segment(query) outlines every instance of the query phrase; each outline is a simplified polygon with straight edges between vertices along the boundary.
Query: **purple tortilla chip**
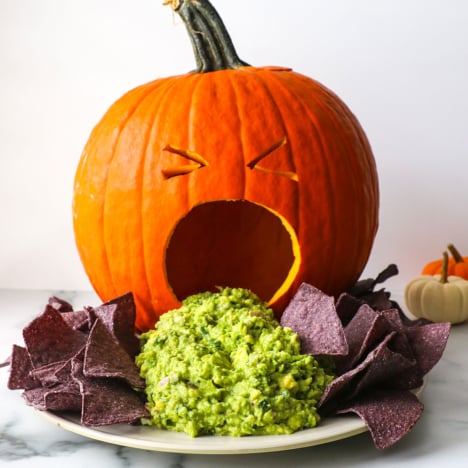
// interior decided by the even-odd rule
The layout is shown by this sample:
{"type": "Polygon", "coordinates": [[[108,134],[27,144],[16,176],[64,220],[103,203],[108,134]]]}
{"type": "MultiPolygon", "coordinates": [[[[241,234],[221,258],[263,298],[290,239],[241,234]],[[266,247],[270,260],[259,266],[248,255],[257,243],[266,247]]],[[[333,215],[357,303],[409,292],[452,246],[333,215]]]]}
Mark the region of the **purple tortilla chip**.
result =
{"type": "Polygon", "coordinates": [[[47,411],[81,411],[82,405],[82,396],[78,386],[60,385],[44,393],[44,405],[47,411]]]}
{"type": "Polygon", "coordinates": [[[83,403],[83,399],[79,390],[75,388],[63,385],[59,388],[51,390],[44,395],[44,405],[47,411],[81,411],[81,406],[83,403]]]}
{"type": "Polygon", "coordinates": [[[72,375],[72,362],[76,360],[83,362],[84,356],[84,348],[82,352],[67,361],[60,367],[55,371],[54,377],[59,383],[68,385],[69,384],[76,383],[72,375]]]}
{"type": "Polygon", "coordinates": [[[370,305],[373,309],[378,310],[385,310],[389,309],[393,307],[393,303],[390,299],[390,293],[389,293],[382,289],[383,290],[376,291],[360,297],[361,300],[370,305]]]}
{"type": "Polygon", "coordinates": [[[355,400],[348,406],[340,409],[337,414],[355,413],[364,421],[369,430],[375,446],[381,450],[385,449],[397,442],[410,431],[419,419],[424,409],[423,405],[414,394],[408,391],[393,391],[374,391],[355,400]]]}
{"type": "Polygon", "coordinates": [[[74,330],[67,325],[58,311],[48,304],[43,313],[29,324],[23,331],[23,335],[26,347],[34,367],[38,367],[58,361],[63,361],[68,359],[77,354],[85,345],[87,337],[84,333],[74,330]]]}
{"type": "Polygon", "coordinates": [[[7,385],[9,389],[13,390],[22,389],[32,389],[40,386],[40,382],[29,374],[33,368],[33,366],[26,348],[17,345],[13,345],[10,366],[10,373],[7,385]]]}
{"type": "Polygon", "coordinates": [[[46,411],[44,397],[45,392],[49,389],[42,387],[38,387],[31,389],[25,390],[22,394],[23,399],[25,400],[26,404],[33,407],[38,410],[42,411],[46,411]]]}
{"type": "MultiPolygon", "coordinates": [[[[399,353],[393,351],[388,347],[392,340],[388,340],[387,345],[379,348],[378,352],[374,354],[374,359],[370,359],[367,367],[357,383],[353,392],[348,398],[352,398],[362,393],[369,388],[385,387],[386,388],[395,388],[395,380],[401,387],[401,375],[407,376],[412,372],[418,372],[417,363],[415,359],[410,360],[399,353]]],[[[393,339],[397,336],[394,334],[393,339]]]]}
{"type": "Polygon", "coordinates": [[[92,324],[92,320],[90,312],[86,310],[81,310],[79,311],[62,312],[61,315],[64,320],[72,329],[87,332],[91,329],[92,324]]]}
{"type": "Polygon", "coordinates": [[[363,302],[368,303],[374,310],[385,310],[393,307],[393,303],[390,299],[390,294],[383,289],[378,291],[374,291],[376,285],[385,281],[389,278],[399,273],[396,265],[391,264],[386,268],[374,279],[371,278],[367,279],[359,280],[348,292],[363,302]]]}
{"type": "Polygon", "coordinates": [[[42,387],[24,391],[22,395],[27,404],[41,411],[81,411],[82,399],[79,391],[79,387],[67,385],[58,385],[52,388],[42,387]]]}
{"type": "Polygon", "coordinates": [[[318,289],[304,282],[299,288],[296,294],[284,311],[281,318],[281,326],[290,328],[298,334],[301,340],[302,352],[307,354],[320,355],[346,355],[348,352],[348,347],[341,322],[336,312],[333,297],[327,295],[318,289]]]}
{"type": "Polygon", "coordinates": [[[335,358],[338,374],[350,369],[380,340],[389,332],[389,325],[386,319],[378,314],[367,304],[362,304],[354,316],[345,328],[344,331],[349,348],[349,353],[345,356],[338,356],[335,358]]]}
{"type": "Polygon", "coordinates": [[[59,361],[48,364],[32,369],[30,373],[31,376],[36,379],[40,382],[41,386],[48,387],[54,386],[59,383],[56,373],[60,368],[62,368],[66,361],[59,361]]]}
{"type": "Polygon", "coordinates": [[[343,325],[347,325],[354,316],[360,307],[364,303],[352,295],[346,293],[342,293],[338,298],[336,302],[336,311],[343,325]]]}
{"type": "Polygon", "coordinates": [[[83,371],[82,363],[75,359],[72,363],[72,368],[73,376],[79,384],[82,397],[82,404],[81,423],[86,426],[99,426],[120,423],[133,423],[144,417],[148,417],[149,413],[141,396],[130,388],[126,383],[118,379],[90,378],[84,376],[83,371]]]}
{"type": "Polygon", "coordinates": [[[135,354],[139,351],[140,345],[134,331],[135,309],[132,294],[127,294],[95,309],[90,308],[80,311],[73,311],[68,303],[55,297],[50,298],[44,312],[22,330],[26,347],[15,346],[7,364],[11,366],[9,384],[10,389],[25,389],[22,395],[27,404],[44,411],[80,411],[83,424],[93,426],[136,421],[149,415],[145,405],[144,393],[135,391],[133,387],[144,388],[144,382],[130,353],[135,354]],[[83,366],[87,375],[83,375],[83,366]]]}
{"type": "Polygon", "coordinates": [[[409,327],[405,330],[407,335],[422,375],[426,374],[435,366],[442,356],[448,340],[451,328],[451,323],[431,323],[420,326],[409,327]]]}
{"type": "Polygon", "coordinates": [[[68,302],[55,296],[51,296],[48,301],[48,304],[58,311],[61,312],[69,312],[73,311],[73,309],[72,305],[68,302]]]}
{"type": "Polygon", "coordinates": [[[127,293],[97,307],[92,309],[96,317],[102,320],[104,324],[115,338],[129,354],[132,358],[140,351],[140,343],[138,339],[135,335],[135,328],[136,309],[132,293],[127,293]]]}
{"type": "Polygon", "coordinates": [[[381,353],[383,349],[387,347],[388,342],[392,339],[396,332],[391,332],[383,339],[381,343],[372,350],[360,364],[339,376],[334,379],[325,389],[318,405],[319,408],[323,407],[333,399],[341,401],[347,398],[353,390],[359,377],[381,353]]]}
{"type": "Polygon", "coordinates": [[[388,279],[398,274],[398,267],[394,264],[390,264],[381,272],[378,275],[375,279],[371,278],[359,280],[349,291],[352,296],[358,297],[362,296],[374,291],[374,289],[377,284],[385,282],[388,279]]]}
{"type": "Polygon", "coordinates": [[[136,388],[145,388],[145,381],[140,377],[138,369],[134,361],[112,336],[100,319],[97,319],[94,324],[89,336],[85,350],[85,354],[83,368],[83,372],[86,377],[100,377],[119,378],[124,380],[132,386],[136,388]]]}
{"type": "Polygon", "coordinates": [[[123,423],[134,423],[138,421],[142,418],[149,417],[149,413],[145,406],[144,402],[137,393],[122,384],[103,379],[100,379],[91,385],[87,385],[82,395],[82,409],[81,421],[84,426],[99,426],[123,423]]]}

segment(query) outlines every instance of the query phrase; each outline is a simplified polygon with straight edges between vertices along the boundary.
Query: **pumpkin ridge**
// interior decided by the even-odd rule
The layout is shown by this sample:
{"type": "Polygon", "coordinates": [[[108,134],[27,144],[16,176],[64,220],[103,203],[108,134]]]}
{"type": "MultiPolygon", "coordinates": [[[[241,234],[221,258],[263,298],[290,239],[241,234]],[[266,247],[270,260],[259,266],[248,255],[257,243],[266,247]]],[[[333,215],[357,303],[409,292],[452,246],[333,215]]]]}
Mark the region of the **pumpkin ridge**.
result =
{"type": "MultiPolygon", "coordinates": [[[[281,111],[280,107],[277,103],[271,90],[263,77],[264,72],[260,69],[256,68],[244,68],[241,73],[247,73],[257,81],[257,83],[260,83],[265,91],[265,93],[268,97],[272,107],[273,107],[283,130],[283,135],[271,135],[276,138],[286,138],[287,143],[290,141],[290,137],[284,116],[281,111]]],[[[296,174],[296,166],[290,145],[286,145],[288,157],[288,163],[293,169],[296,174]]],[[[295,218],[293,224],[299,228],[299,224],[300,220],[298,215],[299,207],[297,207],[295,211],[295,218]]],[[[250,159],[248,155],[244,152],[245,164],[247,166],[249,165],[250,159]]],[[[291,220],[287,221],[291,223],[291,220]]]]}
{"type": "MultiPolygon", "coordinates": [[[[256,68],[245,68],[237,73],[247,74],[259,84],[260,84],[268,98],[270,108],[274,109],[278,123],[278,126],[282,128],[282,137],[289,141],[290,136],[288,131],[287,120],[283,114],[282,108],[278,103],[276,93],[273,93],[268,84],[265,76],[269,77],[271,72],[256,68]]],[[[295,226],[294,231],[294,235],[296,239],[300,239],[300,235],[301,221],[299,214],[300,210],[300,197],[295,190],[294,200],[295,206],[293,218],[290,213],[285,218],[284,214],[278,211],[275,215],[285,219],[290,226],[295,226]]],[[[296,164],[295,164],[291,146],[287,144],[288,164],[296,173],[296,164]]],[[[301,250],[299,246],[299,251],[298,255],[300,259],[292,284],[296,283],[296,279],[302,266],[303,259],[301,250]]],[[[250,159],[244,150],[244,164],[247,166],[250,159]]],[[[282,295],[278,297],[279,289],[274,297],[277,302],[286,293],[282,290],[282,295]]],[[[272,209],[276,212],[274,208],[269,206],[268,208],[272,209]]],[[[239,83],[236,80],[236,85],[239,83]]]]}
{"type": "MultiPolygon", "coordinates": [[[[164,122],[164,116],[168,114],[168,109],[173,101],[173,92],[180,96],[180,83],[187,89],[193,87],[192,81],[198,81],[198,75],[182,75],[165,80],[164,87],[158,89],[161,95],[159,101],[155,107],[154,113],[151,117],[151,126],[149,130],[149,135],[142,162],[144,168],[143,173],[143,181],[141,193],[141,216],[146,219],[144,212],[145,208],[144,203],[144,189],[150,182],[147,181],[148,159],[154,158],[152,142],[159,140],[158,133],[162,122],[164,122]],[[191,83],[185,82],[190,77],[191,83]]],[[[149,241],[149,237],[147,234],[147,228],[143,220],[142,227],[141,238],[143,259],[146,282],[145,286],[149,291],[149,295],[152,305],[157,303],[153,293],[153,289],[150,286],[153,282],[154,277],[161,273],[160,269],[161,265],[157,268],[157,272],[153,273],[154,269],[152,266],[152,254],[151,250],[147,245],[149,241]]],[[[179,184],[177,192],[180,197],[183,190],[183,184],[179,184]]],[[[168,145],[172,142],[164,142],[168,145]]]]}
{"type": "MultiPolygon", "coordinates": [[[[362,173],[369,173],[369,158],[360,158],[359,154],[369,154],[371,146],[364,144],[367,140],[357,120],[344,102],[334,93],[324,86],[315,80],[312,80],[315,84],[319,93],[309,93],[307,94],[326,117],[339,138],[334,140],[343,150],[341,153],[354,155],[354,162],[363,168],[362,173]],[[359,137],[357,140],[360,144],[359,152],[355,149],[357,145],[351,145],[349,137],[343,133],[342,126],[338,124],[338,113],[342,120],[346,122],[348,128],[352,130],[354,138],[359,137]],[[328,101],[332,105],[326,105],[328,101]],[[322,96],[327,99],[321,99],[322,96]]],[[[361,184],[354,177],[350,177],[351,187],[352,193],[360,199],[364,199],[368,197],[362,189],[361,184]]],[[[358,236],[352,235],[353,247],[345,254],[349,256],[359,254],[360,250],[359,247],[361,240],[358,236]]],[[[297,89],[300,86],[308,87],[310,79],[299,74],[295,74],[300,78],[295,84],[297,89]]],[[[337,260],[330,270],[329,281],[333,281],[333,275],[338,273],[342,266],[337,260]]],[[[348,173],[353,174],[353,163],[350,158],[341,158],[340,163],[346,164],[348,173]]],[[[367,258],[364,252],[355,258],[364,269],[367,258]]],[[[282,85],[303,105],[303,101],[296,94],[292,86],[282,85]]],[[[372,225],[370,223],[365,225],[368,236],[375,236],[376,228],[370,229],[372,225]]],[[[291,77],[282,75],[275,74],[276,78],[281,81],[280,77],[289,81],[291,77]]],[[[325,160],[329,171],[331,162],[326,157],[325,160]]],[[[333,251],[331,258],[339,258],[333,251]]],[[[309,107],[305,106],[306,112],[310,113],[309,107]]],[[[336,203],[331,204],[336,211],[336,203]]],[[[357,216],[353,216],[353,223],[356,225],[355,217],[357,216]]],[[[312,120],[315,120],[315,116],[311,114],[312,120]]],[[[332,247],[335,251],[335,242],[332,247]]],[[[337,218],[332,217],[333,221],[337,218]]],[[[333,230],[337,229],[333,226],[333,230]]],[[[355,263],[354,259],[351,263],[355,263]]]]}
{"type": "MultiPolygon", "coordinates": [[[[346,119],[353,130],[353,135],[357,138],[361,145],[362,150],[366,153],[373,153],[367,137],[363,130],[359,130],[360,124],[355,114],[350,109],[344,101],[340,100],[335,102],[341,111],[341,115],[346,114],[346,119]]],[[[365,169],[363,172],[368,174],[372,172],[377,174],[377,170],[375,160],[370,158],[360,158],[359,163],[365,165],[365,169]]],[[[375,181],[376,184],[372,193],[366,193],[364,189],[368,187],[361,184],[358,185],[364,195],[374,199],[378,199],[379,192],[378,191],[378,180],[376,176],[375,181]]],[[[333,96],[334,92],[323,86],[323,92],[327,95],[333,96]]],[[[377,229],[375,228],[373,232],[368,233],[375,235],[377,229]]],[[[378,202],[376,204],[378,207],[378,202]]]]}
{"type": "MultiPolygon", "coordinates": [[[[237,133],[239,134],[241,145],[242,151],[241,151],[244,167],[246,164],[246,135],[245,135],[243,119],[241,111],[240,98],[240,94],[241,80],[236,79],[239,73],[234,72],[228,74],[229,77],[230,87],[235,98],[236,105],[235,110],[237,126],[237,133]]],[[[239,171],[242,177],[242,198],[246,198],[247,183],[246,179],[246,175],[244,171],[239,171]]]]}
{"type": "MultiPolygon", "coordinates": [[[[140,197],[140,209],[139,213],[141,229],[139,230],[141,253],[139,260],[142,264],[142,268],[146,282],[143,286],[139,281],[137,290],[144,288],[146,297],[149,297],[151,303],[153,303],[154,299],[150,285],[151,284],[150,277],[148,270],[148,261],[149,251],[145,237],[146,229],[144,223],[145,218],[144,213],[145,208],[144,203],[144,193],[147,165],[147,159],[152,156],[152,152],[150,148],[151,142],[154,138],[154,133],[157,129],[161,118],[158,116],[161,112],[163,99],[155,105],[152,113],[148,120],[152,123],[146,135],[145,142],[142,146],[141,166],[140,197]]],[[[153,94],[160,94],[164,97],[168,96],[168,91],[177,85],[180,81],[180,76],[178,80],[165,80],[157,88],[158,93],[153,94]]],[[[152,94],[152,101],[157,97],[152,94]]]]}
{"type": "MultiPolygon", "coordinates": [[[[195,137],[197,125],[195,124],[197,119],[198,106],[194,104],[197,93],[202,85],[204,76],[203,74],[196,74],[196,78],[197,78],[192,90],[189,108],[190,112],[187,122],[188,130],[188,137],[187,139],[189,147],[195,151],[198,151],[196,139],[195,137]]],[[[194,183],[193,179],[189,179],[189,187],[186,192],[185,203],[185,211],[186,213],[193,207],[195,203],[191,196],[194,183]]],[[[202,154],[202,156],[208,160],[210,164],[210,155],[202,154]]],[[[209,78],[210,80],[217,74],[210,74],[209,78]]]]}
{"type": "MultiPolygon", "coordinates": [[[[148,97],[153,91],[149,83],[124,94],[121,99],[110,107],[107,113],[95,127],[86,146],[84,152],[89,147],[94,149],[94,139],[101,136],[97,131],[109,117],[111,112],[118,107],[121,102],[129,97],[130,93],[134,93],[144,88],[148,88],[133,105],[126,118],[119,123],[118,133],[112,143],[112,147],[110,154],[109,162],[106,166],[107,169],[105,174],[102,178],[102,191],[100,196],[101,202],[101,212],[104,212],[106,202],[106,198],[109,170],[111,162],[115,155],[115,151],[123,129],[138,107],[140,103],[148,97]]],[[[109,256],[106,247],[102,248],[103,258],[103,262],[102,267],[106,270],[102,273],[102,277],[109,278],[111,281],[106,280],[103,292],[103,284],[98,285],[93,280],[92,284],[98,294],[108,298],[114,297],[118,294],[112,277],[112,272],[110,267],[109,256]]],[[[83,173],[85,173],[90,161],[86,159],[80,162],[75,178],[75,193],[77,190],[77,185],[84,177],[83,173]]],[[[106,244],[103,241],[105,237],[104,215],[101,222],[95,225],[93,232],[93,237],[97,236],[96,230],[100,232],[101,245],[106,244]]],[[[86,261],[83,263],[87,265],[91,264],[86,261]]],[[[92,159],[96,159],[95,153],[92,159]]],[[[76,214],[75,207],[73,212],[76,214]]]]}
{"type": "MultiPolygon", "coordinates": [[[[311,98],[319,109],[326,115],[329,122],[338,134],[342,133],[340,127],[337,123],[336,116],[338,110],[342,119],[345,115],[349,128],[353,129],[354,135],[356,132],[355,124],[349,120],[349,111],[346,106],[343,106],[343,101],[340,99],[324,86],[317,82],[315,82],[320,92],[320,96],[325,95],[334,106],[325,106],[323,99],[318,98],[317,94],[314,93],[311,98]]],[[[349,138],[340,138],[333,141],[341,146],[347,154],[353,153],[353,149],[349,142],[349,138]]],[[[357,236],[353,236],[353,246],[347,254],[350,256],[358,252],[359,240],[357,236]]],[[[335,262],[333,267],[330,271],[329,280],[332,280],[333,276],[338,273],[341,266],[339,262],[335,262]]],[[[353,193],[360,193],[361,189],[354,177],[350,177],[353,193]]],[[[342,158],[340,162],[347,166],[347,170],[349,174],[353,174],[351,162],[349,158],[342,158]]],[[[337,258],[336,251],[336,244],[333,243],[331,258],[337,258]]],[[[328,159],[324,158],[328,169],[327,174],[330,175],[330,165],[328,159]]],[[[309,80],[300,81],[298,83],[306,85],[309,80]]],[[[336,229],[336,225],[331,228],[334,232],[336,229]]],[[[336,215],[331,218],[336,221],[336,215]]],[[[336,207],[335,202],[331,206],[336,207]]],[[[362,263],[361,259],[358,260],[362,263]]]]}
{"type": "MultiPolygon", "coordinates": [[[[133,109],[125,121],[121,126],[112,151],[112,156],[109,162],[107,175],[105,181],[103,211],[103,238],[106,239],[106,232],[113,232],[112,221],[115,221],[112,211],[106,208],[109,198],[108,188],[109,184],[109,174],[111,173],[113,165],[117,163],[115,156],[122,138],[124,137],[125,130],[137,112],[140,110],[143,103],[153,101],[155,94],[161,92],[161,88],[165,85],[172,82],[165,79],[160,80],[156,80],[148,84],[149,88],[149,92],[144,94],[135,104],[133,109]]],[[[114,291],[113,296],[119,295],[126,292],[120,289],[120,280],[115,277],[114,269],[111,268],[109,277],[114,291]]],[[[104,242],[104,251],[108,265],[112,265],[108,258],[114,257],[110,254],[108,248],[112,243],[104,242]]],[[[135,290],[132,283],[132,290],[134,289],[135,300],[139,303],[141,294],[141,285],[140,282],[138,286],[135,290]]],[[[139,164],[138,171],[141,182],[144,171],[143,166],[139,164]]],[[[141,183],[134,188],[135,192],[141,191],[141,183]]],[[[140,147],[139,156],[143,157],[143,147],[140,147]]],[[[126,261],[126,270],[132,270],[128,265],[126,261]]],[[[135,241],[131,244],[139,245],[135,241]]],[[[149,135],[150,129],[149,127],[147,131],[149,135]]],[[[140,133],[139,139],[142,138],[140,133]]],[[[137,198],[137,193],[134,197],[137,198]]],[[[143,264],[143,271],[145,269],[143,264]]],[[[141,199],[141,195],[138,197],[141,199]]]]}
{"type": "MultiPolygon", "coordinates": [[[[266,88],[278,111],[282,125],[285,129],[284,136],[287,142],[291,141],[290,140],[290,134],[288,131],[288,127],[287,123],[289,120],[285,118],[282,112],[283,106],[278,105],[275,98],[273,100],[273,94],[268,84],[268,80],[266,83],[263,76],[267,76],[269,80],[277,74],[273,71],[265,72],[257,73],[257,78],[260,78],[266,88]]],[[[289,144],[287,153],[288,155],[288,164],[294,169],[291,171],[297,174],[297,169],[291,146],[289,144]]],[[[299,218],[297,222],[299,226],[299,218]]]]}
{"type": "MultiPolygon", "coordinates": [[[[290,75],[286,75],[282,72],[270,71],[271,78],[275,80],[275,84],[281,88],[282,92],[285,97],[285,102],[289,101],[288,97],[293,99],[304,111],[304,118],[306,115],[316,136],[316,141],[320,149],[319,153],[324,171],[323,175],[326,180],[325,186],[327,190],[326,199],[333,200],[333,196],[329,162],[325,156],[326,150],[320,130],[320,126],[316,117],[308,105],[306,105],[302,97],[297,95],[292,89],[298,85],[295,81],[292,86],[286,86],[283,79],[289,79],[290,75]]],[[[328,218],[330,222],[330,232],[336,232],[336,224],[335,203],[328,203],[328,209],[332,211],[333,215],[328,218]]],[[[335,258],[336,255],[334,251],[336,243],[334,242],[329,246],[330,252],[324,253],[325,258],[335,258]]],[[[298,224],[298,237],[307,238],[307,232],[301,232],[305,227],[298,224]]],[[[333,279],[334,273],[330,272],[323,287],[328,287],[329,282],[333,279]]],[[[301,198],[299,195],[299,205],[298,210],[301,211],[301,198]]],[[[314,94],[313,99],[315,104],[318,104],[314,94]]],[[[289,73],[294,73],[294,77],[297,75],[294,71],[289,73]]],[[[288,108],[286,105],[282,108],[288,108]]]]}

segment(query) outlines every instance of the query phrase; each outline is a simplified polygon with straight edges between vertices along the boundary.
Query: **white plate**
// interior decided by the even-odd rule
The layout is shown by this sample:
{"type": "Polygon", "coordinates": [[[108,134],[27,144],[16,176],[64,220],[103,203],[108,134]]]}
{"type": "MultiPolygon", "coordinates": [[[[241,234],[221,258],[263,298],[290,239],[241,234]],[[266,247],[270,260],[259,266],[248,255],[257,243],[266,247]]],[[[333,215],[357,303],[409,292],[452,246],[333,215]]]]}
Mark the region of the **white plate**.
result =
{"type": "MultiPolygon", "coordinates": [[[[193,438],[184,433],[162,430],[146,426],[119,424],[92,428],[81,425],[79,414],[59,414],[46,411],[37,411],[47,420],[64,429],[88,438],[112,444],[140,449],[164,452],[194,454],[240,454],[273,452],[296,449],[324,444],[354,436],[367,431],[367,427],[361,419],[353,414],[349,414],[324,418],[317,427],[296,432],[290,435],[233,437],[221,436],[204,436],[193,438]]],[[[412,391],[419,398],[425,386],[425,381],[422,386],[412,391]]]]}
{"type": "Polygon", "coordinates": [[[233,437],[221,436],[205,436],[193,438],[183,433],[161,430],[146,426],[137,426],[122,424],[112,425],[93,428],[81,426],[79,416],[38,411],[49,421],[64,429],[85,437],[108,443],[140,449],[176,453],[201,454],[239,454],[272,452],[295,449],[328,443],[334,441],[354,436],[367,431],[367,427],[359,417],[351,415],[345,415],[326,418],[315,428],[299,431],[290,435],[233,437]]]}

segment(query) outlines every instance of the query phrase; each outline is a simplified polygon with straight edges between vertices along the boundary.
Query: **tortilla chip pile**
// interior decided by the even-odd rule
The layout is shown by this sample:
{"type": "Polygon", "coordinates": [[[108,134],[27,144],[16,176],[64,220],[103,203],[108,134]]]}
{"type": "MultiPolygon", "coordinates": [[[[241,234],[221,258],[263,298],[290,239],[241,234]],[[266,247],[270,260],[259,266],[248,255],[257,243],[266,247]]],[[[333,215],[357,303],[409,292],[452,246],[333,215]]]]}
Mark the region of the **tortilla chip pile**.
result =
{"type": "Polygon", "coordinates": [[[10,360],[9,389],[24,389],[23,396],[27,404],[40,410],[61,411],[80,411],[81,423],[86,426],[95,426],[119,423],[132,423],[148,415],[143,398],[137,389],[144,389],[144,383],[134,362],[134,358],[139,349],[139,341],[134,334],[135,308],[132,295],[128,294],[95,308],[89,307],[75,312],[69,303],[52,296],[43,313],[23,329],[24,347],[14,345],[10,360]]]}
{"type": "MultiPolygon", "coordinates": [[[[362,280],[336,300],[308,284],[303,283],[281,317],[281,325],[292,328],[301,338],[302,351],[333,362],[336,377],[326,388],[319,405],[322,415],[354,413],[366,423],[377,449],[385,449],[401,439],[417,422],[423,412],[423,405],[412,391],[423,385],[423,378],[441,358],[449,336],[450,323],[432,323],[425,320],[409,321],[396,303],[384,289],[375,291],[375,286],[398,272],[396,266],[391,265],[375,279],[362,280]]],[[[134,333],[135,307],[131,293],[94,308],[90,307],[74,312],[70,304],[55,297],[50,298],[44,312],[23,330],[25,347],[15,345],[10,360],[10,376],[8,384],[10,389],[24,389],[23,396],[27,403],[40,410],[61,411],[80,411],[82,425],[93,426],[135,422],[148,415],[141,390],[145,387],[133,359],[139,351],[140,344],[134,333]]]]}
{"type": "Polygon", "coordinates": [[[295,296],[282,315],[281,324],[292,328],[301,337],[303,352],[320,356],[331,356],[336,366],[336,377],[326,389],[319,404],[322,415],[356,413],[366,424],[377,448],[384,449],[401,439],[417,422],[423,411],[423,405],[412,391],[423,385],[423,378],[441,358],[449,336],[450,323],[433,323],[423,320],[410,322],[385,290],[373,291],[376,284],[396,273],[396,266],[390,265],[377,279],[358,282],[351,292],[342,294],[336,301],[319,290],[307,284],[302,284],[295,296]]]}

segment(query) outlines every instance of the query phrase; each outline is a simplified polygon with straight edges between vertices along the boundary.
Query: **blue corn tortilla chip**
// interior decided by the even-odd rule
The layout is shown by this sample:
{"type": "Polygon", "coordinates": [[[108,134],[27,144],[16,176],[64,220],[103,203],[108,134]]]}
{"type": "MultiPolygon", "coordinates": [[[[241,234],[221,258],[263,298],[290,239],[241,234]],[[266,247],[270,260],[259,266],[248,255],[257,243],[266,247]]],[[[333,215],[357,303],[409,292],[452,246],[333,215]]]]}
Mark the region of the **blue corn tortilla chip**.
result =
{"type": "Polygon", "coordinates": [[[82,396],[78,385],[68,385],[60,384],[46,392],[44,396],[44,406],[47,411],[74,411],[78,412],[82,410],[82,396]]]}
{"type": "Polygon", "coordinates": [[[362,279],[358,281],[350,288],[349,293],[353,296],[357,298],[361,297],[365,297],[375,291],[374,290],[376,285],[384,282],[388,279],[398,274],[399,273],[398,268],[395,264],[389,264],[383,271],[379,273],[375,279],[374,278],[362,279]]]}
{"type": "Polygon", "coordinates": [[[390,300],[390,293],[383,288],[376,291],[375,288],[377,285],[398,274],[398,267],[394,264],[390,264],[380,273],[379,273],[375,279],[371,278],[359,280],[355,284],[348,292],[357,299],[370,305],[374,310],[385,310],[393,307],[394,302],[390,300]]]}
{"type": "Polygon", "coordinates": [[[132,358],[139,352],[140,344],[138,339],[135,334],[134,327],[136,316],[136,309],[132,293],[127,293],[101,305],[91,309],[95,317],[101,319],[104,324],[112,335],[128,353],[132,358]]]}
{"type": "Polygon", "coordinates": [[[334,401],[340,402],[348,399],[353,390],[358,384],[359,379],[368,367],[381,356],[388,343],[394,336],[396,332],[391,332],[371,351],[367,355],[365,359],[353,368],[335,378],[325,389],[325,390],[318,405],[319,409],[334,401]]]}
{"type": "Polygon", "coordinates": [[[61,312],[72,312],[73,310],[73,306],[68,302],[56,296],[50,296],[48,300],[48,304],[58,311],[61,312]]]}
{"type": "Polygon", "coordinates": [[[26,348],[14,344],[10,360],[10,373],[7,385],[8,388],[12,390],[23,389],[31,389],[40,386],[40,382],[35,378],[30,375],[33,366],[26,348]]]}
{"type": "Polygon", "coordinates": [[[391,266],[375,279],[364,280],[349,292],[343,294],[337,299],[336,310],[342,322],[349,347],[349,354],[332,357],[336,364],[337,376],[326,388],[319,404],[320,411],[323,415],[332,414],[341,414],[353,412],[363,419],[368,427],[377,448],[384,449],[392,445],[403,437],[417,422],[424,408],[422,404],[411,391],[420,387],[424,377],[440,359],[447,343],[451,327],[450,323],[434,324],[424,320],[410,321],[396,302],[390,299],[390,294],[384,290],[374,291],[376,284],[395,274],[398,270],[391,266]]]}
{"type": "Polygon", "coordinates": [[[336,311],[338,315],[343,326],[346,326],[349,322],[354,316],[363,303],[364,302],[359,300],[350,294],[345,292],[340,295],[337,300],[335,305],[336,311]]]}
{"type": "Polygon", "coordinates": [[[412,326],[406,328],[407,335],[422,375],[427,374],[440,360],[445,349],[449,336],[451,328],[451,323],[425,323],[419,326],[412,326]]]}
{"type": "Polygon", "coordinates": [[[49,364],[31,369],[30,376],[38,380],[43,387],[50,387],[54,386],[60,382],[56,375],[57,371],[65,365],[66,361],[58,361],[49,364]]]}
{"type": "Polygon", "coordinates": [[[94,318],[91,313],[87,310],[81,310],[77,311],[73,311],[61,312],[61,316],[64,320],[72,329],[77,330],[84,332],[89,332],[90,328],[91,329],[94,318]]]}
{"type": "Polygon", "coordinates": [[[362,304],[344,329],[345,336],[350,350],[346,356],[336,356],[335,362],[338,373],[342,373],[354,367],[369,350],[389,332],[389,325],[385,317],[378,314],[367,304],[362,304]]]}
{"type": "Polygon", "coordinates": [[[281,326],[290,328],[297,333],[301,340],[302,352],[306,354],[321,355],[346,355],[348,352],[348,346],[342,325],[335,308],[334,298],[327,295],[318,289],[304,282],[300,287],[291,301],[284,311],[281,317],[281,326]]]}
{"type": "Polygon", "coordinates": [[[349,397],[350,399],[363,393],[371,388],[375,389],[388,388],[396,389],[395,381],[399,381],[402,376],[406,376],[409,373],[417,372],[417,363],[415,359],[408,359],[400,353],[392,351],[390,348],[392,340],[396,338],[396,333],[387,341],[386,345],[380,348],[378,353],[374,354],[374,359],[370,359],[366,368],[360,377],[353,391],[349,397]]]}
{"type": "Polygon", "coordinates": [[[136,354],[139,349],[139,342],[134,332],[135,308],[132,295],[124,295],[105,305],[73,312],[71,305],[54,296],[50,297],[43,313],[23,329],[25,347],[14,345],[11,355],[7,362],[10,366],[9,389],[24,389],[22,396],[27,404],[42,411],[71,411],[80,412],[83,424],[95,426],[126,422],[132,423],[147,415],[143,393],[135,391],[136,387],[143,388],[144,382],[139,375],[138,369],[130,353],[136,354]],[[85,366],[87,375],[82,373],[85,366]]]}
{"type": "Polygon", "coordinates": [[[60,384],[53,387],[40,387],[25,391],[22,395],[23,398],[28,405],[42,411],[81,411],[82,403],[82,399],[78,385],[68,385],[60,384]]]}
{"type": "Polygon", "coordinates": [[[87,335],[68,326],[61,316],[59,312],[51,306],[47,305],[43,313],[23,329],[23,336],[27,351],[34,367],[38,367],[55,362],[67,360],[79,352],[86,345],[87,335]]]}
{"type": "Polygon", "coordinates": [[[119,344],[113,337],[100,319],[97,319],[94,324],[89,336],[85,349],[83,372],[86,377],[101,377],[118,378],[124,380],[133,387],[138,388],[145,388],[145,381],[140,377],[138,370],[134,362],[126,351],[119,344]]]}
{"type": "Polygon", "coordinates": [[[82,397],[82,406],[81,423],[86,426],[98,426],[121,423],[133,423],[145,417],[149,417],[149,413],[145,405],[141,395],[134,391],[127,385],[119,379],[88,378],[83,373],[83,363],[75,359],[72,363],[72,376],[80,386],[80,390],[82,397]]]}
{"type": "Polygon", "coordinates": [[[368,428],[376,448],[383,450],[396,443],[412,429],[419,419],[423,411],[424,406],[414,394],[409,391],[379,390],[362,395],[337,411],[337,414],[355,413],[363,420],[368,428]]]}

